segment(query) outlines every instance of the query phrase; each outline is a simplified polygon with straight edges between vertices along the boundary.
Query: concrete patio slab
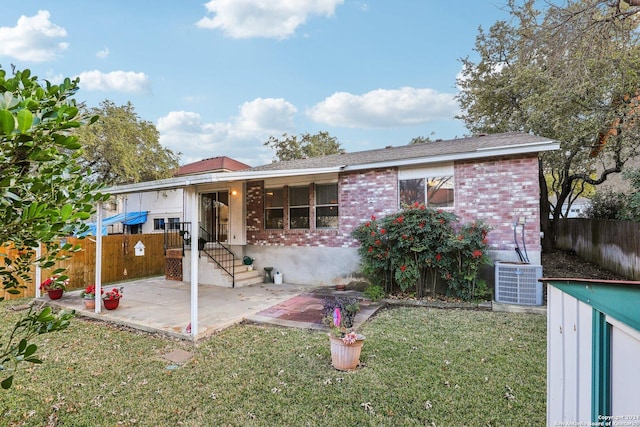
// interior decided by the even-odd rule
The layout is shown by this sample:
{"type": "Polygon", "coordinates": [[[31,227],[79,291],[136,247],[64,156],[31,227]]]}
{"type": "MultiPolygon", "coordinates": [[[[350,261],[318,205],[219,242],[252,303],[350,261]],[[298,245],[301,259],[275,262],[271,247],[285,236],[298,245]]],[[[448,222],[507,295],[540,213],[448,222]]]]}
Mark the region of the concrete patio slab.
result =
{"type": "MultiPolygon", "coordinates": [[[[188,331],[190,324],[190,283],[166,280],[163,276],[111,285],[103,286],[106,291],[114,287],[122,288],[123,297],[117,309],[108,311],[103,308],[99,314],[85,308],[80,294],[81,290],[66,292],[60,300],[50,300],[46,295],[37,300],[60,309],[76,310],[78,315],[126,326],[145,331],[189,340],[193,339],[188,331]]],[[[198,285],[198,333],[196,340],[202,339],[230,326],[242,322],[257,313],[301,294],[307,293],[318,287],[282,283],[284,284],[260,284],[238,288],[232,288],[204,285],[198,285]]]]}

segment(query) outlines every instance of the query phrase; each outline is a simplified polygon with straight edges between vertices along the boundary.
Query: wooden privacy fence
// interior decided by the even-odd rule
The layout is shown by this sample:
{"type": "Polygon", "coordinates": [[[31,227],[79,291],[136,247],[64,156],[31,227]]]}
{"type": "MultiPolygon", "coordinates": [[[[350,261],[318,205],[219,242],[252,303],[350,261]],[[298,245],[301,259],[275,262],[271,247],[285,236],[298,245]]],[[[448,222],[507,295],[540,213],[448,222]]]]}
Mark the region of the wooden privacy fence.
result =
{"type": "MultiPolygon", "coordinates": [[[[103,236],[102,259],[102,283],[104,284],[152,276],[163,275],[165,271],[165,261],[163,245],[164,234],[136,234],[134,235],[113,235],[103,236]],[[134,246],[140,241],[145,247],[143,256],[136,256],[134,246]]],[[[95,237],[89,236],[83,239],[72,237],[64,239],[68,243],[81,245],[82,251],[70,254],[70,258],[60,261],[52,269],[42,270],[42,281],[48,277],[51,271],[61,267],[66,268],[70,281],[68,289],[80,289],[95,282],[95,260],[96,248],[95,237]]],[[[40,285],[35,283],[35,268],[33,268],[30,282],[22,284],[27,286],[20,295],[10,295],[0,288],[0,296],[10,299],[25,297],[34,297],[36,286],[40,285]]],[[[10,258],[14,258],[18,252],[12,247],[0,247],[0,254],[6,254],[10,258]]]]}
{"type": "Polygon", "coordinates": [[[631,280],[640,280],[640,224],[636,222],[594,219],[573,218],[560,220],[557,238],[557,247],[563,249],[572,249],[581,257],[595,264],[631,280]]]}

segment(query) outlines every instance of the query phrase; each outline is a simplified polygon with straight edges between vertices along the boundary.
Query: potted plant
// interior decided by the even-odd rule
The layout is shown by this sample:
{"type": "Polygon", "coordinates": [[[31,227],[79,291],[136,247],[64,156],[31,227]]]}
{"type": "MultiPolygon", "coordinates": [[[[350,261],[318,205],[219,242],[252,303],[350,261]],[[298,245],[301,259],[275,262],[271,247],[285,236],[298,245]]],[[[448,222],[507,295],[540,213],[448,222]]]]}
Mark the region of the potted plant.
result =
{"type": "Polygon", "coordinates": [[[354,369],[360,364],[360,356],[362,347],[365,337],[346,326],[341,311],[340,307],[334,307],[333,315],[326,315],[323,320],[330,330],[328,334],[330,341],[330,346],[332,362],[332,366],[336,369],[344,371],[354,369]]]}
{"type": "Polygon", "coordinates": [[[336,298],[327,297],[324,301],[323,313],[325,317],[329,316],[332,317],[336,307],[340,309],[342,327],[343,326],[347,328],[352,328],[355,320],[355,318],[360,309],[360,305],[358,299],[355,297],[334,297],[336,298]]]}
{"type": "Polygon", "coordinates": [[[120,288],[112,288],[112,290],[105,292],[102,296],[103,301],[105,309],[110,310],[116,309],[119,306],[119,302],[122,297],[122,287],[120,288]]]}
{"type": "Polygon", "coordinates": [[[42,282],[40,286],[41,291],[46,291],[50,299],[55,300],[61,298],[65,290],[67,285],[69,284],[69,280],[67,276],[54,275],[42,282]]]}
{"type": "MultiPolygon", "coordinates": [[[[95,285],[89,285],[81,292],[80,296],[83,298],[84,302],[85,308],[90,309],[95,309],[95,295],[96,291],[95,289],[95,285]]],[[[104,290],[101,289],[101,294],[104,294],[104,290]]]]}

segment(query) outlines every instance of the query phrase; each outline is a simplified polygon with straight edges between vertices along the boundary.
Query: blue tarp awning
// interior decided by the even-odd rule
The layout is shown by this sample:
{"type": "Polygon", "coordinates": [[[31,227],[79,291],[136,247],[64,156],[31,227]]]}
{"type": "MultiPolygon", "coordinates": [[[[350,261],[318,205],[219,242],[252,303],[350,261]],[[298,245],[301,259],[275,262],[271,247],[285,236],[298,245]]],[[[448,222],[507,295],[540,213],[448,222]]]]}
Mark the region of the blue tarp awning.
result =
{"type": "MultiPolygon", "coordinates": [[[[139,212],[131,212],[119,214],[102,220],[102,235],[107,235],[107,226],[121,222],[125,225],[134,225],[146,223],[148,211],[141,211],[139,212]]],[[[90,231],[86,234],[92,235],[96,235],[96,223],[89,223],[90,231]]]]}

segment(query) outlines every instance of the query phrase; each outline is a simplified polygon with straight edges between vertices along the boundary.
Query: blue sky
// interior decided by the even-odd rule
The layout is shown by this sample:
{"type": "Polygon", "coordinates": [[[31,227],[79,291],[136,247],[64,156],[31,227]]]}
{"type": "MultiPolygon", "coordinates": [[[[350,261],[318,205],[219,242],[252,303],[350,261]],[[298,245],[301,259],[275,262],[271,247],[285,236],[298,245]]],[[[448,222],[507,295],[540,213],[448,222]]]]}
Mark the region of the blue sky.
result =
{"type": "Polygon", "coordinates": [[[75,98],[95,107],[106,98],[121,106],[130,100],[141,119],[153,122],[159,130],[161,144],[181,154],[181,164],[206,158],[225,155],[255,166],[272,161],[274,153],[262,144],[270,137],[327,131],[349,152],[407,144],[414,136],[448,139],[468,135],[462,123],[453,118],[458,112],[455,81],[461,67],[460,57],[472,56],[479,25],[487,29],[497,20],[507,18],[503,1],[368,0],[276,0],[146,1],[28,0],[12,1],[0,0],[0,63],[6,71],[14,63],[18,69],[28,68],[42,79],[58,82],[64,77],[80,77],[80,90],[75,98]]]}

